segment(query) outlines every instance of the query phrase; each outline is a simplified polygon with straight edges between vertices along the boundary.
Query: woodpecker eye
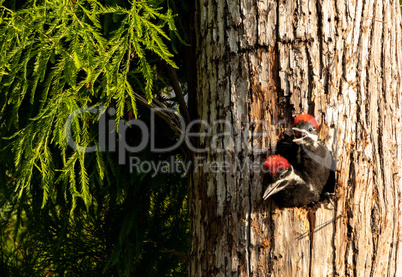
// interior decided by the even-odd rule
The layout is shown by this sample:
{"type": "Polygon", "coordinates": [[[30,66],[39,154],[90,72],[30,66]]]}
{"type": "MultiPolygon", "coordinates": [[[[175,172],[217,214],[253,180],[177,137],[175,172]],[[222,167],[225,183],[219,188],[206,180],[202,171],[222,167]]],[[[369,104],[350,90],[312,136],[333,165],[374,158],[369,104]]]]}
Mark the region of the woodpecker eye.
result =
{"type": "Polygon", "coordinates": [[[284,178],[287,171],[283,171],[280,175],[281,180],[283,178],[284,178]]]}
{"type": "Polygon", "coordinates": [[[313,131],[313,128],[311,126],[308,130],[309,132],[313,131]]]}

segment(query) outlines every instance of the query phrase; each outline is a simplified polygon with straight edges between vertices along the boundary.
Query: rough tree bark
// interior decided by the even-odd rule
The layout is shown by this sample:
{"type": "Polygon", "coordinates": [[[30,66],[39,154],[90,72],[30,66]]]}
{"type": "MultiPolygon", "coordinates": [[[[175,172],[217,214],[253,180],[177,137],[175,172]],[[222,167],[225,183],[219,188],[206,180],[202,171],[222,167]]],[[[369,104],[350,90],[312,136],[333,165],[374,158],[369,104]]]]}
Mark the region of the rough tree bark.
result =
{"type": "MultiPolygon", "coordinates": [[[[197,0],[195,25],[196,39],[198,116],[211,126],[211,134],[200,138],[198,146],[209,148],[207,154],[196,154],[195,160],[205,162],[204,167],[195,167],[191,178],[190,209],[192,235],[189,276],[402,276],[401,217],[402,103],[401,89],[402,73],[401,17],[398,1],[368,0],[307,1],[263,0],[247,1],[197,0]],[[332,211],[320,203],[315,213],[315,223],[307,208],[294,208],[280,209],[271,201],[262,201],[262,173],[249,167],[254,161],[260,164],[271,152],[286,125],[277,123],[286,122],[299,113],[312,113],[325,130],[323,139],[337,158],[336,188],[337,200],[332,211]],[[214,164],[230,163],[231,169],[227,172],[208,167],[214,164]],[[216,124],[217,120],[226,120],[229,124],[216,124]],[[212,151],[215,146],[227,151],[212,151]],[[264,154],[252,149],[265,149],[264,154]],[[315,233],[309,233],[314,224],[315,233]]],[[[200,124],[200,131],[207,134],[206,124],[200,124]]]]}

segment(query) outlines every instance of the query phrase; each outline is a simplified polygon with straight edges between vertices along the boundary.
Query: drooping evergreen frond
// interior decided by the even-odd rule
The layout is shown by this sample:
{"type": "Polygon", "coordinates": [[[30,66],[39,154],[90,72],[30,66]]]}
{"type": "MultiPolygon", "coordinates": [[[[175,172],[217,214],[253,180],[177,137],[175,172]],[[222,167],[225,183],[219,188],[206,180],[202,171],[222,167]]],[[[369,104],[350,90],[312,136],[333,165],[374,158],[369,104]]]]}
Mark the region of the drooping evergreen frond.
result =
{"type": "MultiPolygon", "coordinates": [[[[140,138],[133,128],[127,128],[125,137],[117,133],[119,124],[140,116],[150,126],[149,114],[136,104],[140,94],[142,103],[158,98],[157,89],[170,90],[158,67],[163,63],[176,67],[177,58],[171,54],[174,40],[181,40],[176,29],[173,14],[164,0],[140,1],[112,0],[56,0],[8,1],[0,0],[0,228],[4,231],[0,239],[0,276],[138,276],[185,276],[186,265],[175,256],[163,254],[160,250],[168,248],[185,252],[188,235],[187,209],[186,202],[187,188],[180,173],[168,177],[138,172],[130,172],[128,166],[119,166],[119,153],[116,144],[126,139],[128,145],[138,145],[140,138]],[[164,235],[151,229],[159,229],[179,235],[179,241],[173,235],[164,235]],[[154,205],[160,200],[164,205],[154,205]]],[[[173,144],[176,140],[170,129],[159,122],[157,126],[159,144],[173,144]]],[[[155,154],[146,149],[134,155],[157,162],[170,159],[171,153],[155,154]]]]}
{"type": "MultiPolygon", "coordinates": [[[[6,125],[11,131],[13,125],[18,132],[10,138],[16,157],[16,166],[18,170],[18,191],[28,189],[33,172],[37,171],[42,175],[43,199],[45,205],[50,192],[53,180],[59,171],[79,170],[74,167],[66,167],[66,162],[60,165],[58,169],[52,167],[53,161],[49,151],[50,145],[60,149],[64,159],[68,158],[66,139],[61,127],[71,113],[82,107],[89,107],[95,103],[106,107],[117,106],[116,122],[122,119],[127,111],[131,110],[136,118],[138,116],[132,81],[132,74],[140,74],[145,86],[139,89],[145,92],[146,99],[151,103],[153,96],[153,85],[156,73],[149,60],[149,55],[153,53],[172,66],[176,66],[171,59],[172,55],[164,41],[169,40],[164,28],[173,26],[173,16],[169,10],[165,13],[148,1],[133,1],[130,7],[115,6],[104,6],[98,1],[45,1],[43,5],[34,2],[17,11],[1,5],[2,19],[0,26],[0,89],[3,96],[0,101],[1,113],[12,113],[6,125]],[[105,35],[101,22],[109,13],[118,18],[113,32],[105,35]]],[[[74,141],[84,147],[94,143],[94,137],[89,133],[88,116],[84,114],[72,124],[71,131],[74,141]]],[[[80,157],[79,180],[82,191],[78,194],[88,206],[90,195],[88,174],[84,163],[85,150],[80,157]]],[[[103,174],[99,170],[99,179],[103,179],[103,174]]],[[[77,176],[70,172],[69,176],[77,176]]],[[[98,160],[98,164],[105,163],[98,160]]]]}

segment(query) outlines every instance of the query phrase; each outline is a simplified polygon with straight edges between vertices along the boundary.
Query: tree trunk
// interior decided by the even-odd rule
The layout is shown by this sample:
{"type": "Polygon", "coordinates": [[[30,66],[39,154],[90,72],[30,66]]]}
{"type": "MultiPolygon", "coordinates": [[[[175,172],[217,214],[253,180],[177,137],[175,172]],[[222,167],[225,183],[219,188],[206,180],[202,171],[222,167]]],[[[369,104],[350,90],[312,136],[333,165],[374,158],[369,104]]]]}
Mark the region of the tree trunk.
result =
{"type": "Polygon", "coordinates": [[[195,154],[195,166],[191,177],[190,200],[191,231],[192,235],[189,272],[191,276],[402,276],[401,217],[402,104],[401,87],[402,75],[400,2],[394,0],[348,1],[275,1],[271,0],[249,1],[197,0],[195,17],[198,115],[206,123],[198,125],[202,134],[198,146],[209,151],[195,154]],[[273,201],[262,201],[262,172],[254,165],[261,165],[267,156],[271,154],[280,135],[295,114],[309,113],[315,116],[325,134],[322,138],[337,160],[335,208],[319,203],[317,210],[306,208],[278,208],[273,201]]]}

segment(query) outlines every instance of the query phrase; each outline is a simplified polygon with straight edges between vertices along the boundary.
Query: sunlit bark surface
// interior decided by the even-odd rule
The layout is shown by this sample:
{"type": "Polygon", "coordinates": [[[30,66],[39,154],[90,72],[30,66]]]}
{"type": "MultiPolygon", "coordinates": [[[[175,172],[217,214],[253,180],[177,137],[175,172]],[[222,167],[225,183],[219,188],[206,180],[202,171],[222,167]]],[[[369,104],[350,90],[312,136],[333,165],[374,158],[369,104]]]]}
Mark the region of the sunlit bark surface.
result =
{"type": "Polygon", "coordinates": [[[369,0],[365,1],[262,1],[196,0],[196,15],[197,98],[199,118],[209,124],[210,130],[203,124],[199,125],[201,133],[211,133],[200,138],[198,146],[209,148],[206,153],[193,154],[203,167],[194,167],[190,190],[191,229],[192,233],[189,276],[402,276],[401,225],[402,98],[401,19],[398,1],[369,0]],[[293,115],[311,112],[322,126],[322,138],[337,159],[335,210],[326,202],[318,204],[317,209],[297,208],[279,209],[271,200],[263,201],[262,173],[252,168],[253,162],[260,164],[270,153],[293,115]],[[214,163],[231,166],[226,172],[207,167],[214,163]]]}

